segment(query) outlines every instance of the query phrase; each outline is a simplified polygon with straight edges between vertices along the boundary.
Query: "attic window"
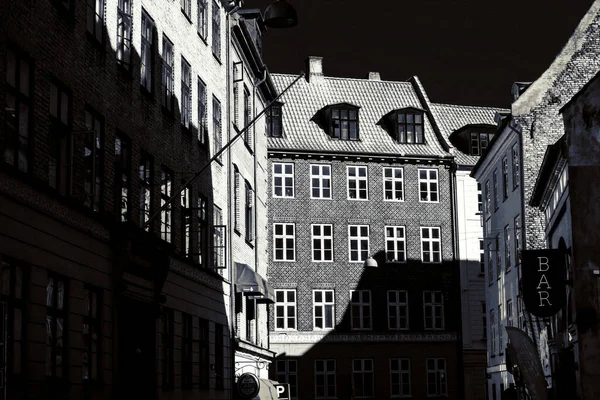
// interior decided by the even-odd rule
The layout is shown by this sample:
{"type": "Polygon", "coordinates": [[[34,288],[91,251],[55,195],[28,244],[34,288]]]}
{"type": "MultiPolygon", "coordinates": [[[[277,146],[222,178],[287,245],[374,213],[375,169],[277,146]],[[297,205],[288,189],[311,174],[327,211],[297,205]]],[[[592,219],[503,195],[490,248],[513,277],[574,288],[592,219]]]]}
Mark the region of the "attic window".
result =
{"type": "Polygon", "coordinates": [[[273,103],[267,111],[266,126],[266,132],[268,137],[282,137],[282,103],[273,103]]]}
{"type": "Polygon", "coordinates": [[[358,109],[346,106],[335,106],[331,108],[331,119],[330,134],[333,138],[337,138],[341,140],[352,140],[354,141],[359,140],[358,135],[358,109]]]}
{"type": "Polygon", "coordinates": [[[471,155],[479,156],[483,155],[489,144],[492,138],[493,134],[487,133],[480,133],[472,132],[470,138],[470,145],[471,155]]]}
{"type": "Polygon", "coordinates": [[[395,126],[396,130],[396,141],[399,143],[413,143],[422,144],[424,143],[423,112],[419,110],[402,110],[396,112],[396,122],[395,126]]]}

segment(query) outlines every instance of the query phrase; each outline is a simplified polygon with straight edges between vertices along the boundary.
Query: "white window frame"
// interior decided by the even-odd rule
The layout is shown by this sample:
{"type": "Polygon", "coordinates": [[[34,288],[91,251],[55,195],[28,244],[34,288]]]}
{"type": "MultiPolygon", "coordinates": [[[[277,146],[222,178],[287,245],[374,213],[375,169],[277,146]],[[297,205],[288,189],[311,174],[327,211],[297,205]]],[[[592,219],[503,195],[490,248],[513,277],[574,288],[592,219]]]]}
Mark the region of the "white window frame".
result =
{"type": "Polygon", "coordinates": [[[295,224],[296,223],[273,223],[273,261],[280,262],[296,262],[295,224]],[[283,257],[280,259],[277,258],[277,239],[281,239],[283,242],[282,250],[283,252],[283,257]],[[290,238],[293,242],[293,259],[288,259],[287,256],[288,248],[287,243],[290,238]],[[276,234],[278,224],[282,226],[282,234],[276,234]],[[289,235],[286,228],[292,225],[293,234],[289,235]]]}
{"type": "Polygon", "coordinates": [[[443,396],[447,395],[447,367],[445,358],[429,358],[426,360],[427,380],[427,397],[443,396]],[[435,392],[430,392],[430,375],[435,373],[435,380],[434,384],[436,388],[435,392]],[[440,361],[443,362],[443,368],[440,367],[440,361]],[[430,362],[431,360],[434,364],[432,369],[430,362]]]}
{"type": "Polygon", "coordinates": [[[441,231],[441,227],[421,227],[420,231],[421,233],[421,254],[423,263],[427,263],[438,264],[442,262],[442,254],[441,231]],[[435,243],[437,243],[439,247],[439,261],[433,261],[435,253],[434,246],[435,243]],[[434,230],[437,230],[438,234],[438,238],[434,238],[433,235],[434,230]],[[425,254],[429,252],[429,261],[425,261],[425,254]],[[424,238],[424,230],[427,230],[428,234],[428,238],[424,238]],[[425,250],[425,243],[429,243],[429,250],[425,250]]]}
{"type": "Polygon", "coordinates": [[[329,164],[310,164],[310,174],[311,184],[310,193],[311,199],[332,199],[332,166],[329,164]],[[329,183],[328,190],[329,188],[329,196],[324,196],[324,185],[325,181],[329,183]],[[327,167],[329,170],[329,174],[325,174],[323,170],[327,167]],[[318,168],[318,173],[313,173],[313,168],[318,168]],[[318,191],[318,196],[313,195],[316,188],[318,191]],[[313,184],[316,179],[318,186],[315,187],[313,184]]]}
{"type": "Polygon", "coordinates": [[[295,167],[294,163],[273,162],[272,167],[272,191],[273,197],[278,198],[295,198],[295,167]],[[275,183],[277,177],[281,179],[281,195],[276,195],[276,187],[275,183]],[[291,178],[291,195],[287,195],[286,187],[286,178],[291,178]],[[287,173],[285,170],[287,165],[292,167],[291,173],[287,173]],[[276,166],[281,166],[281,172],[276,174],[275,170],[276,166]]]}
{"type": "Polygon", "coordinates": [[[347,171],[347,199],[354,201],[368,201],[369,197],[368,172],[368,166],[352,165],[346,167],[347,171]],[[351,197],[351,192],[350,183],[351,181],[355,182],[355,189],[353,189],[356,193],[356,197],[351,197]],[[366,197],[360,197],[360,191],[364,189],[366,197]],[[360,185],[361,181],[365,183],[365,188],[360,190],[360,185]],[[365,175],[361,177],[359,174],[361,169],[364,169],[365,175]],[[355,176],[351,178],[350,173],[351,169],[355,171],[355,176]]]}
{"type": "Polygon", "coordinates": [[[440,192],[439,187],[439,170],[434,168],[419,168],[418,173],[419,202],[432,203],[439,203],[439,197],[440,192]],[[426,177],[424,178],[421,177],[421,172],[426,171],[426,177]],[[435,178],[430,178],[430,173],[435,171],[435,178]],[[425,199],[420,195],[424,192],[428,193],[425,199]],[[426,184],[426,190],[424,191],[422,189],[422,184],[426,184]],[[433,192],[435,194],[436,200],[431,200],[433,192]],[[435,184],[435,190],[432,190],[432,185],[435,184]]]}
{"type": "Polygon", "coordinates": [[[408,292],[405,290],[387,290],[387,303],[388,325],[389,330],[409,330],[409,315],[408,292]],[[402,319],[400,311],[402,308],[405,311],[404,324],[401,323],[402,319]],[[394,317],[396,321],[395,327],[392,322],[392,317],[394,317]],[[395,299],[393,302],[390,295],[395,294],[395,299]],[[404,301],[401,301],[401,296],[404,296],[404,301]]]}
{"type": "Polygon", "coordinates": [[[383,200],[391,202],[405,202],[404,177],[404,173],[403,168],[399,167],[383,167],[382,171],[383,183],[383,200]],[[396,194],[397,190],[396,185],[398,182],[400,185],[400,192],[401,197],[397,199],[396,194]],[[386,177],[386,172],[391,170],[391,177],[386,177]],[[387,196],[387,192],[393,193],[391,198],[387,196]],[[400,171],[400,177],[395,176],[397,171],[400,171]],[[391,184],[390,189],[386,188],[386,184],[391,184]]]}
{"type": "Polygon", "coordinates": [[[390,393],[392,398],[411,397],[411,379],[410,358],[399,358],[397,359],[390,359],[390,393]],[[398,391],[396,394],[394,390],[393,379],[394,375],[398,375],[398,391]],[[393,368],[392,362],[397,361],[397,369],[393,368]],[[408,387],[408,391],[404,393],[404,389],[405,383],[408,387]],[[407,362],[408,368],[403,367],[403,362],[407,362]],[[404,382],[406,378],[407,382],[404,382]]]}
{"type": "Polygon", "coordinates": [[[333,262],[334,258],[333,247],[333,224],[311,224],[311,258],[312,262],[333,262]],[[315,242],[319,242],[321,247],[319,251],[322,259],[316,259],[315,256],[316,249],[315,248],[315,242]],[[326,257],[327,243],[329,243],[329,247],[331,256],[328,260],[326,257]],[[325,226],[330,228],[331,235],[325,235],[324,232],[325,226]],[[314,228],[319,226],[319,234],[315,236],[314,228]]]}
{"type": "Polygon", "coordinates": [[[371,377],[371,382],[370,393],[364,393],[360,394],[354,393],[354,398],[374,398],[374,376],[373,359],[352,359],[352,377],[353,393],[356,388],[354,384],[355,375],[359,375],[363,383],[363,388],[366,392],[370,389],[366,387],[365,383],[365,379],[370,373],[371,377]],[[357,360],[360,365],[360,369],[357,369],[357,360]]]}
{"type": "Polygon", "coordinates": [[[384,226],[385,240],[385,246],[386,260],[387,262],[402,263],[406,263],[406,231],[405,226],[397,226],[388,225],[384,226]],[[390,260],[389,253],[390,252],[389,247],[391,244],[393,247],[394,258],[390,260]],[[398,236],[398,231],[400,228],[402,232],[402,236],[398,236]],[[397,259],[400,251],[402,255],[402,259],[397,259]],[[393,235],[389,235],[391,229],[393,235]]]}
{"type": "Polygon", "coordinates": [[[276,300],[278,299],[278,294],[283,292],[283,301],[277,301],[274,308],[275,320],[275,331],[296,331],[298,322],[297,307],[297,296],[296,289],[275,289],[275,296],[276,300]],[[284,327],[278,327],[278,318],[283,318],[284,327]],[[288,301],[288,293],[294,293],[294,301],[288,301]],[[294,327],[290,328],[290,319],[293,319],[294,323],[294,327]],[[280,315],[280,306],[283,306],[283,315],[280,315]],[[290,316],[290,306],[293,311],[294,316],[290,316]]]}
{"type": "Polygon", "coordinates": [[[423,291],[423,306],[424,328],[426,330],[445,330],[444,305],[443,291],[433,291],[429,290],[427,291],[423,291]],[[428,325],[427,310],[429,308],[431,312],[431,320],[428,325]],[[435,298],[438,294],[440,297],[440,302],[437,302],[435,298]],[[431,300],[427,302],[426,296],[431,295],[431,300]],[[439,326],[436,326],[436,320],[439,320],[440,322],[439,326]]]}
{"type": "Polygon", "coordinates": [[[315,399],[333,398],[337,397],[336,367],[336,359],[319,359],[314,361],[315,381],[315,399]],[[323,375],[324,383],[324,396],[318,396],[317,383],[317,376],[323,375]],[[330,379],[333,379],[333,393],[328,393],[328,387],[331,386],[330,379]],[[333,369],[329,371],[328,364],[332,362],[333,369]],[[322,364],[322,369],[317,368],[319,364],[322,364]]]}
{"type": "Polygon", "coordinates": [[[335,294],[334,290],[326,289],[314,289],[312,298],[313,300],[313,330],[319,331],[326,330],[330,330],[334,328],[336,324],[335,313],[335,294]],[[325,315],[326,315],[326,309],[330,307],[331,309],[331,326],[327,326],[325,315]],[[317,326],[317,310],[320,308],[322,324],[322,328],[317,326]],[[317,293],[321,293],[321,301],[317,301],[317,293]],[[331,300],[327,302],[327,294],[331,294],[331,300]]]}
{"type": "Polygon", "coordinates": [[[370,252],[369,227],[368,225],[348,225],[348,257],[349,262],[354,263],[361,263],[366,261],[369,256],[370,252]],[[361,245],[365,240],[367,245],[366,258],[362,259],[361,255],[363,252],[361,245]],[[351,234],[352,228],[357,228],[357,235],[355,236],[351,234]],[[366,228],[367,232],[366,236],[362,236],[361,232],[362,228],[366,228]],[[357,241],[357,249],[352,251],[352,243],[357,241]],[[358,252],[358,258],[353,261],[353,252],[358,252]]]}
{"type": "Polygon", "coordinates": [[[351,322],[351,330],[372,330],[372,299],[370,290],[350,290],[350,300],[351,322]],[[359,315],[358,316],[360,322],[359,326],[354,326],[354,320],[355,306],[357,306],[359,315]],[[354,292],[358,294],[358,301],[353,301],[353,296],[354,292]],[[364,300],[365,294],[368,294],[368,301],[364,300]],[[366,323],[365,318],[368,318],[368,324],[366,323]]]}

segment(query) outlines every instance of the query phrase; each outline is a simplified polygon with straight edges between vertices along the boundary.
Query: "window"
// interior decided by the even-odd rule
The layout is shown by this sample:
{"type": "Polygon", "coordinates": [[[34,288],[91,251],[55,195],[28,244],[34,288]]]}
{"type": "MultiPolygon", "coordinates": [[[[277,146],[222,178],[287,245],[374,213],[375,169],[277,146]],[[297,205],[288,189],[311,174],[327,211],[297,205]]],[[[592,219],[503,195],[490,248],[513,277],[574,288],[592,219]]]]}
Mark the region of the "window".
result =
{"type": "Polygon", "coordinates": [[[446,363],[445,359],[441,358],[435,358],[431,359],[427,359],[427,396],[440,396],[447,395],[447,384],[446,367],[446,363]]]}
{"type": "Polygon", "coordinates": [[[437,169],[419,169],[419,180],[420,202],[439,202],[438,183],[438,173],[437,169]]]}
{"type": "Polygon", "coordinates": [[[117,37],[117,42],[116,57],[120,66],[129,71],[131,60],[131,46],[132,24],[132,19],[131,0],[118,0],[117,37]]]}
{"type": "Polygon", "coordinates": [[[181,9],[183,13],[186,17],[187,18],[191,20],[191,0],[180,0],[181,5],[181,9]]]}
{"type": "Polygon", "coordinates": [[[295,224],[291,223],[274,223],[274,234],[273,238],[274,246],[274,261],[295,261],[295,224]]]}
{"type": "Polygon", "coordinates": [[[368,200],[368,185],[367,181],[368,179],[366,166],[347,166],[347,191],[348,199],[357,200],[368,200]]]}
{"type": "Polygon", "coordinates": [[[443,296],[441,291],[423,291],[424,317],[424,323],[425,329],[434,330],[444,330],[444,309],[443,296]]]}
{"type": "Polygon", "coordinates": [[[315,360],[315,398],[336,398],[336,361],[332,359],[327,360],[315,360]]]}
{"type": "Polygon", "coordinates": [[[163,366],[162,373],[162,385],[163,389],[172,389],[174,385],[174,310],[163,307],[162,316],[162,338],[163,358],[162,362],[163,366]]]}
{"type": "Polygon", "coordinates": [[[506,304],[506,308],[507,318],[506,325],[511,327],[515,326],[514,324],[514,320],[513,303],[512,299],[507,299],[506,304]]]}
{"type": "MultiPolygon", "coordinates": [[[[4,136],[2,146],[2,160],[6,163],[15,167],[22,172],[29,172],[30,162],[32,157],[30,139],[30,122],[31,90],[33,74],[33,67],[30,61],[16,52],[9,46],[6,51],[5,114],[4,136]]],[[[56,112],[52,117],[56,118],[62,116],[62,123],[68,126],[69,118],[69,98],[65,97],[67,107],[60,113],[56,112]]],[[[51,112],[53,104],[57,110],[59,110],[56,96],[51,98],[51,112]]],[[[54,91],[50,93],[57,93],[56,87],[52,84],[54,91]]]]}
{"type": "Polygon", "coordinates": [[[238,168],[236,164],[233,164],[234,174],[234,203],[233,212],[234,228],[238,233],[240,228],[240,203],[241,199],[240,194],[240,185],[241,175],[238,168]]]}
{"type": "Polygon", "coordinates": [[[205,83],[198,76],[198,141],[202,144],[206,144],[207,142],[208,127],[207,124],[207,92],[205,83]]]}
{"type": "Polygon", "coordinates": [[[71,195],[72,173],[72,153],[71,116],[71,96],[69,91],[61,84],[56,84],[52,82],[50,85],[50,126],[48,164],[48,175],[49,185],[63,195],[71,195]]]}
{"type": "Polygon", "coordinates": [[[181,206],[181,244],[182,254],[187,257],[192,257],[192,245],[191,241],[192,237],[192,207],[193,201],[191,198],[191,188],[188,186],[183,189],[180,194],[181,206]]]}
{"type": "Polygon", "coordinates": [[[253,208],[254,198],[254,192],[250,184],[246,181],[245,191],[246,195],[245,208],[245,220],[246,240],[251,243],[254,239],[254,212],[253,208]]]}
{"type": "Polygon", "coordinates": [[[204,389],[208,389],[209,385],[209,378],[211,373],[210,366],[209,345],[210,341],[209,336],[209,321],[202,318],[198,318],[199,322],[199,367],[200,383],[200,387],[204,389]]]}
{"type": "Polygon", "coordinates": [[[334,290],[313,290],[313,325],[315,330],[332,329],[334,328],[335,320],[335,313],[334,290]]]}
{"type": "Polygon", "coordinates": [[[49,273],[46,290],[46,304],[47,308],[46,325],[47,332],[45,374],[48,377],[62,380],[67,378],[68,354],[66,342],[68,333],[66,320],[68,311],[68,304],[67,306],[68,294],[66,279],[49,273]]]}
{"type": "Polygon", "coordinates": [[[480,255],[480,274],[484,274],[485,272],[485,259],[484,244],[484,240],[480,239],[479,241],[480,255]]]}
{"type": "Polygon", "coordinates": [[[174,62],[174,55],[173,44],[167,37],[163,35],[163,41],[162,56],[163,60],[162,69],[162,87],[161,104],[167,111],[172,112],[173,110],[173,88],[174,84],[173,80],[174,62]]]}
{"type": "Polygon", "coordinates": [[[370,249],[369,248],[369,226],[365,225],[348,225],[349,249],[349,262],[362,262],[366,261],[369,256],[370,249]]]}
{"type": "Polygon", "coordinates": [[[225,357],[225,343],[224,336],[227,332],[224,325],[220,324],[215,324],[215,362],[216,384],[216,389],[223,389],[225,380],[224,378],[225,372],[225,365],[224,361],[225,357]]]}
{"type": "Polygon", "coordinates": [[[519,186],[520,180],[520,164],[518,144],[514,144],[512,148],[512,172],[513,186],[513,190],[514,190],[519,186]]]}
{"type": "Polygon", "coordinates": [[[503,196],[503,200],[506,200],[508,197],[508,165],[507,158],[503,156],[502,163],[502,176],[503,196]]]}
{"type": "MultiPolygon", "coordinates": [[[[221,103],[217,98],[213,96],[213,129],[214,151],[214,156],[222,150],[222,133],[221,110],[221,103]]],[[[221,163],[221,158],[220,154],[217,160],[221,163]]]]}
{"type": "Polygon", "coordinates": [[[514,219],[514,227],[515,255],[516,265],[520,264],[521,258],[521,242],[520,238],[521,236],[520,219],[520,215],[517,215],[514,219]]]}
{"type": "Polygon", "coordinates": [[[488,179],[485,184],[485,211],[484,209],[485,214],[485,218],[488,219],[491,217],[491,200],[490,183],[488,179]]]}
{"type": "Polygon", "coordinates": [[[511,246],[510,239],[511,241],[510,234],[510,227],[511,226],[507,225],[504,228],[504,252],[505,270],[507,273],[510,269],[511,265],[511,246]]]}
{"type": "MultiPolygon", "coordinates": [[[[248,127],[251,121],[252,117],[252,111],[250,93],[248,89],[244,87],[244,128],[248,127]]],[[[253,129],[247,128],[244,134],[244,139],[247,145],[251,146],[252,142],[252,138],[251,133],[253,129]]]]}
{"type": "Polygon", "coordinates": [[[344,107],[336,107],[331,109],[331,127],[330,133],[333,138],[344,140],[358,140],[358,110],[354,108],[344,107]]]}
{"type": "Polygon", "coordinates": [[[266,115],[266,133],[268,137],[282,137],[282,103],[274,103],[267,110],[266,115]]]}
{"type": "Polygon", "coordinates": [[[478,205],[478,211],[479,213],[483,212],[483,205],[482,194],[482,190],[481,183],[477,183],[477,187],[478,205]]]}
{"type": "Polygon", "coordinates": [[[25,301],[28,297],[27,289],[28,287],[28,279],[26,267],[4,256],[0,263],[0,269],[2,276],[0,291],[1,298],[6,306],[6,334],[7,346],[5,355],[6,359],[6,371],[8,378],[16,379],[24,373],[24,362],[27,356],[25,345],[26,318],[24,318],[25,308],[25,301]]]}
{"type": "Polygon", "coordinates": [[[312,236],[312,262],[333,262],[333,226],[330,224],[311,224],[312,236]]]}
{"type": "Polygon", "coordinates": [[[384,199],[384,201],[404,201],[403,168],[392,168],[384,167],[383,170],[384,199]]]}
{"type": "Polygon", "coordinates": [[[406,262],[406,248],[405,227],[401,226],[385,226],[386,255],[386,261],[391,262],[406,262]]]}
{"type": "Polygon", "coordinates": [[[489,285],[492,285],[494,276],[493,273],[494,270],[492,252],[492,245],[490,240],[487,244],[487,260],[488,266],[487,264],[488,274],[488,281],[489,285]]]}
{"type": "Polygon", "coordinates": [[[481,305],[482,325],[483,339],[487,339],[487,314],[486,303],[482,301],[481,305]]]}
{"type": "Polygon", "coordinates": [[[296,292],[293,288],[288,290],[275,290],[276,303],[275,306],[275,314],[276,330],[293,330],[297,329],[296,324],[296,292]]]}
{"type": "Polygon", "coordinates": [[[482,156],[487,149],[490,141],[494,134],[472,132],[470,135],[471,155],[478,156],[482,156]]]}
{"type": "Polygon", "coordinates": [[[172,195],[173,172],[164,167],[161,170],[161,208],[168,204],[166,208],[161,211],[161,239],[171,243],[172,218],[172,205],[169,201],[172,195]]]}
{"type": "Polygon", "coordinates": [[[153,54],[154,50],[154,31],[155,27],[154,22],[143,10],[142,14],[141,29],[140,67],[140,84],[148,93],[152,93],[152,79],[154,68],[154,58],[153,54]]]}
{"type": "Polygon", "coordinates": [[[373,397],[373,385],[374,381],[373,370],[373,360],[369,359],[353,359],[353,397],[358,398],[373,397]]]}
{"type": "Polygon", "coordinates": [[[294,164],[290,163],[273,163],[273,197],[294,198],[294,164]]]}
{"type": "Polygon", "coordinates": [[[498,185],[497,174],[497,170],[494,170],[493,175],[493,182],[494,210],[496,211],[498,208],[498,185]]]}
{"type": "Polygon", "coordinates": [[[212,50],[215,57],[220,61],[221,55],[221,21],[220,8],[217,1],[213,0],[212,5],[212,50]]]}
{"type": "Polygon", "coordinates": [[[201,266],[206,267],[208,266],[207,260],[208,234],[208,200],[200,193],[197,200],[197,205],[196,209],[197,227],[195,234],[195,236],[197,251],[194,258],[201,266]]]}
{"type": "Polygon", "coordinates": [[[498,317],[497,315],[498,321],[498,337],[499,341],[498,346],[499,355],[503,354],[504,347],[503,346],[503,339],[502,314],[502,304],[499,304],[498,309],[498,317]]]}
{"type": "Polygon", "coordinates": [[[234,109],[233,114],[233,124],[237,126],[239,125],[239,84],[235,83],[233,85],[233,98],[232,100],[234,109]]]}
{"type": "Polygon", "coordinates": [[[130,220],[130,196],[129,196],[131,188],[131,145],[129,139],[118,132],[115,139],[115,168],[115,211],[118,217],[118,221],[123,222],[130,220]]]}
{"type": "Polygon", "coordinates": [[[104,38],[104,19],[105,9],[104,0],[87,0],[86,20],[86,24],[87,30],[96,41],[103,44],[104,38]]]}
{"type": "Polygon", "coordinates": [[[225,238],[225,230],[226,226],[223,223],[223,219],[222,210],[218,206],[214,205],[213,208],[213,247],[212,251],[213,261],[213,268],[222,269],[226,268],[225,261],[225,247],[226,243],[225,238]]]}
{"type": "MultiPolygon", "coordinates": [[[[191,102],[192,98],[191,91],[192,79],[191,68],[189,64],[182,56],[181,61],[181,122],[184,127],[189,129],[190,127],[191,116],[192,112],[191,107],[191,102]]],[[[184,1],[191,1],[189,0],[181,0],[184,1]]]]}
{"type": "Polygon", "coordinates": [[[440,227],[421,227],[421,247],[422,261],[425,263],[441,263],[441,246],[440,227]]]}
{"type": "Polygon", "coordinates": [[[193,342],[193,327],[192,316],[186,313],[182,313],[182,325],[181,362],[182,388],[191,388],[193,385],[193,342]]]}
{"type": "Polygon", "coordinates": [[[332,199],[331,190],[331,165],[310,164],[311,172],[311,198],[315,198],[332,199]]]}
{"type": "Polygon", "coordinates": [[[491,309],[493,310],[490,310],[490,326],[491,338],[490,342],[491,346],[490,351],[490,355],[493,356],[496,354],[496,339],[497,333],[496,329],[497,329],[495,317],[495,310],[491,309]]]}
{"type": "Polygon", "coordinates": [[[86,307],[83,319],[83,324],[82,331],[84,348],[82,355],[82,379],[86,382],[100,382],[102,374],[102,362],[103,354],[101,346],[102,330],[102,321],[103,293],[101,289],[86,284],[84,287],[84,299],[86,307]]]}
{"type": "MultiPolygon", "coordinates": [[[[142,154],[139,171],[140,173],[140,199],[139,203],[140,215],[140,223],[142,226],[146,224],[150,217],[153,207],[152,205],[153,201],[152,189],[154,176],[153,175],[153,161],[151,157],[143,153],[142,154]]],[[[144,230],[149,231],[149,226],[146,226],[144,230]]]]}
{"type": "Polygon", "coordinates": [[[100,211],[100,204],[102,200],[103,180],[104,175],[103,171],[104,123],[103,119],[96,113],[88,109],[85,113],[86,131],[84,138],[83,165],[84,185],[84,205],[96,212],[100,211]]]}
{"type": "Polygon", "coordinates": [[[70,18],[74,17],[73,16],[74,8],[74,1],[72,0],[54,0],[53,2],[56,7],[57,7],[59,12],[64,15],[70,18]]]}
{"type": "Polygon", "coordinates": [[[202,40],[206,41],[208,33],[208,7],[207,0],[198,0],[197,4],[198,8],[197,31],[202,40]]]}
{"type": "Polygon", "coordinates": [[[414,110],[412,111],[403,111],[397,113],[396,135],[396,141],[399,143],[413,143],[424,144],[423,115],[421,111],[414,110]]]}
{"type": "Polygon", "coordinates": [[[368,290],[354,290],[350,292],[351,296],[351,329],[372,329],[371,298],[371,292],[368,290]]]}
{"type": "Polygon", "coordinates": [[[246,339],[248,342],[256,344],[255,334],[256,330],[256,314],[257,304],[253,298],[246,297],[246,339]]]}
{"type": "Polygon", "coordinates": [[[498,233],[495,238],[495,246],[493,251],[494,251],[496,255],[495,261],[496,267],[497,277],[499,280],[501,275],[502,269],[502,263],[500,247],[500,237],[498,233]]]}
{"type": "Polygon", "coordinates": [[[391,290],[387,292],[388,320],[388,327],[392,330],[403,330],[409,328],[408,297],[407,291],[403,290],[391,290]]]}
{"type": "Polygon", "coordinates": [[[391,393],[391,397],[411,397],[411,384],[410,359],[406,358],[400,359],[390,359],[390,371],[391,393]]]}
{"type": "Polygon", "coordinates": [[[281,383],[286,383],[290,385],[290,397],[293,399],[298,397],[298,371],[297,360],[285,359],[277,359],[276,362],[276,373],[277,381],[281,383]]]}

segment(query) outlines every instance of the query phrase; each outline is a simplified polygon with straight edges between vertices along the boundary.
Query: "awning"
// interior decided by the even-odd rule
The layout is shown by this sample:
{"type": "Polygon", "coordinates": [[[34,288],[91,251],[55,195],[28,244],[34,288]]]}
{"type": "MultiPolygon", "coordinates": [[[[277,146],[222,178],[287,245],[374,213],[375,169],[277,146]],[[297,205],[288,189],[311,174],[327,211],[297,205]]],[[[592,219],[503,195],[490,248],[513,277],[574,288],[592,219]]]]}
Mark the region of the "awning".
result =
{"type": "Polygon", "coordinates": [[[275,303],[275,293],[273,287],[268,283],[266,279],[261,277],[258,273],[257,275],[261,278],[262,282],[262,285],[263,291],[262,295],[251,297],[258,303],[275,303]]]}
{"type": "Polygon", "coordinates": [[[235,282],[236,286],[236,291],[248,296],[262,296],[264,289],[264,285],[260,276],[251,268],[248,265],[239,263],[234,263],[236,280],[235,282]]]}
{"type": "Polygon", "coordinates": [[[256,400],[278,400],[278,394],[277,390],[274,385],[279,382],[268,380],[270,379],[259,378],[260,382],[260,387],[258,396],[253,399],[256,400]]]}
{"type": "Polygon", "coordinates": [[[537,348],[537,347],[530,337],[523,331],[514,327],[507,326],[505,327],[509,340],[509,344],[508,348],[511,356],[511,362],[517,365],[526,386],[533,398],[537,400],[547,400],[548,396],[544,374],[537,348]]]}

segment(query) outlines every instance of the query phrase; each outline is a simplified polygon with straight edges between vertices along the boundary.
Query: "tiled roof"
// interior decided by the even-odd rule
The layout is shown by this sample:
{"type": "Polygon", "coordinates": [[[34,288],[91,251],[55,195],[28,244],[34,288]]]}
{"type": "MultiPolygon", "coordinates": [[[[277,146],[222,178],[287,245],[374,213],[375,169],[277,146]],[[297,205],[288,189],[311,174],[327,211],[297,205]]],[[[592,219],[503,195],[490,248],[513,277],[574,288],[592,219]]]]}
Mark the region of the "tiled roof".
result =
{"type": "MultiPolygon", "coordinates": [[[[405,156],[413,155],[426,156],[449,156],[435,134],[429,120],[425,117],[424,126],[426,144],[400,144],[394,141],[388,132],[377,124],[383,116],[393,110],[408,107],[424,108],[411,82],[399,82],[348,78],[320,77],[316,80],[308,83],[306,79],[301,79],[279,99],[283,102],[283,138],[269,138],[268,145],[269,150],[288,150],[361,154],[359,153],[405,156]],[[311,120],[317,112],[326,106],[339,103],[349,103],[359,107],[359,141],[350,141],[333,139],[311,120]]],[[[282,74],[272,74],[274,84],[279,92],[283,91],[297,76],[282,74]]]]}
{"type": "MultiPolygon", "coordinates": [[[[432,103],[430,106],[432,113],[437,123],[443,137],[449,142],[448,137],[455,131],[469,124],[485,124],[496,125],[494,118],[497,112],[510,112],[506,109],[490,107],[468,106],[444,104],[432,103]]],[[[455,148],[454,154],[457,164],[462,165],[475,165],[480,156],[473,156],[466,154],[455,148]]]]}

